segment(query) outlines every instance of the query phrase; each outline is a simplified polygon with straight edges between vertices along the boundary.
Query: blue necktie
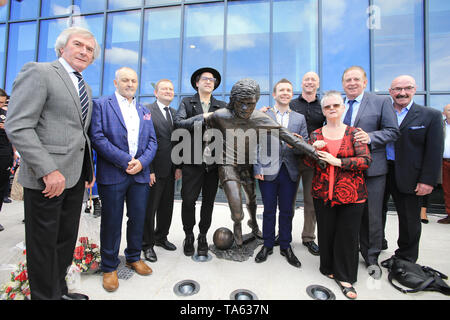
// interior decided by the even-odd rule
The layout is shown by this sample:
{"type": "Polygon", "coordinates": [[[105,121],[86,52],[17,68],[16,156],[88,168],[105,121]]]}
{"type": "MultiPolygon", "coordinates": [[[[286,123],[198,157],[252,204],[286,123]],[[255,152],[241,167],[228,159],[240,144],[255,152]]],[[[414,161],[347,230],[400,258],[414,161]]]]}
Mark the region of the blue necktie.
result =
{"type": "Polygon", "coordinates": [[[81,107],[83,126],[85,123],[88,111],[89,101],[86,89],[85,88],[85,83],[81,74],[80,73],[75,71],[74,73],[75,75],[78,79],[79,93],[81,107]]]}
{"type": "Polygon", "coordinates": [[[353,104],[357,101],[355,100],[350,100],[348,101],[349,105],[349,110],[348,108],[347,112],[343,121],[343,123],[349,126],[351,126],[351,122],[353,109],[353,104]]]}

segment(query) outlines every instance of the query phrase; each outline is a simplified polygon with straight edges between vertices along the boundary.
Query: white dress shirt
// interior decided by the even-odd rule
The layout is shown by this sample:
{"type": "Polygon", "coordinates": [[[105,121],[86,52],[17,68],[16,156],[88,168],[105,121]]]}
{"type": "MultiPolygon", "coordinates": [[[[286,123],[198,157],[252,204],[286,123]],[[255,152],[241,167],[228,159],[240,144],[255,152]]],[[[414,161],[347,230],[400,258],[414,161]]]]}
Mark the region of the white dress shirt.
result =
{"type": "Polygon", "coordinates": [[[450,159],[450,125],[447,120],[443,123],[445,123],[445,127],[444,148],[443,158],[448,159],[450,159]]]}
{"type": "Polygon", "coordinates": [[[75,75],[74,73],[75,71],[64,58],[61,57],[58,59],[68,73],[76,89],[76,92],[79,93],[79,90],[78,79],[75,75]]]}
{"type": "MultiPolygon", "coordinates": [[[[158,100],[157,99],[157,104],[161,112],[166,119],[167,120],[171,122],[172,124],[173,122],[173,120],[171,119],[167,119],[166,114],[166,112],[164,108],[168,107],[170,110],[170,105],[166,106],[163,104],[158,100]]],[[[170,111],[169,109],[169,113],[170,115],[170,111]]]]}
{"type": "Polygon", "coordinates": [[[133,157],[136,155],[138,147],[139,133],[140,119],[137,112],[136,105],[136,100],[134,97],[131,103],[128,102],[127,98],[123,97],[116,90],[115,94],[124,119],[128,134],[127,136],[129,149],[129,154],[133,157]]]}

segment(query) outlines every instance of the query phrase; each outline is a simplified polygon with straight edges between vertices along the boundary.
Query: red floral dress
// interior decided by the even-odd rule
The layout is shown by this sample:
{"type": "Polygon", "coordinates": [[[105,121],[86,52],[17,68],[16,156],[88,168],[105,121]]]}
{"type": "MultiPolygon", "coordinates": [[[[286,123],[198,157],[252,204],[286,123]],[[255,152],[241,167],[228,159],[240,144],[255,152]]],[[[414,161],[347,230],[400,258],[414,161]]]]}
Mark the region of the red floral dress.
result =
{"type": "MultiPolygon", "coordinates": [[[[321,169],[316,162],[306,156],[305,161],[307,165],[315,168],[312,184],[312,197],[318,199],[322,199],[326,202],[329,202],[331,206],[354,203],[361,203],[366,201],[367,197],[367,191],[365,183],[364,172],[370,165],[372,160],[367,144],[357,142],[353,135],[359,130],[357,128],[347,126],[338,151],[336,157],[342,160],[342,167],[335,167],[331,170],[332,165],[327,165],[326,169],[321,169]],[[331,187],[330,182],[335,184],[331,187]],[[329,193],[332,189],[332,194],[329,193]]],[[[311,138],[309,141],[310,145],[319,140],[325,140],[322,131],[322,127],[311,133],[311,138]]],[[[326,145],[322,150],[331,153],[326,145]]]]}

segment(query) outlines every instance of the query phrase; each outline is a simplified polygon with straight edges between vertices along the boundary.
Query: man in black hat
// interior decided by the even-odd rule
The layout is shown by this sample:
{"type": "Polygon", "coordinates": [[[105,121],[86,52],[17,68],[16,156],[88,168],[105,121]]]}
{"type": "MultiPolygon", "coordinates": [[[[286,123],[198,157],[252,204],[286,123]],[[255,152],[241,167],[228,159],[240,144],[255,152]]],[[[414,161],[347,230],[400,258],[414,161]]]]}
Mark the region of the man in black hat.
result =
{"type": "MultiPolygon", "coordinates": [[[[186,235],[183,245],[184,255],[191,256],[195,253],[194,244],[194,236],[193,229],[196,223],[195,216],[195,205],[201,190],[202,192],[202,202],[200,214],[199,231],[197,253],[200,256],[206,256],[208,251],[208,244],[206,239],[206,235],[211,223],[211,218],[216,194],[218,186],[218,173],[216,165],[206,165],[202,156],[205,145],[202,138],[199,142],[202,146],[201,150],[194,142],[194,124],[188,119],[201,114],[215,111],[226,106],[225,102],[217,100],[212,96],[212,92],[220,85],[221,77],[218,71],[212,68],[200,68],[193,73],[191,77],[191,83],[193,87],[197,92],[195,95],[183,99],[175,116],[174,123],[177,128],[183,128],[189,130],[191,134],[191,154],[188,162],[185,161],[182,165],[182,187],[181,191],[182,203],[182,218],[183,228],[186,235]],[[195,150],[202,151],[200,155],[195,156],[195,150]]],[[[203,137],[203,128],[200,136],[198,137],[203,137]]]]}

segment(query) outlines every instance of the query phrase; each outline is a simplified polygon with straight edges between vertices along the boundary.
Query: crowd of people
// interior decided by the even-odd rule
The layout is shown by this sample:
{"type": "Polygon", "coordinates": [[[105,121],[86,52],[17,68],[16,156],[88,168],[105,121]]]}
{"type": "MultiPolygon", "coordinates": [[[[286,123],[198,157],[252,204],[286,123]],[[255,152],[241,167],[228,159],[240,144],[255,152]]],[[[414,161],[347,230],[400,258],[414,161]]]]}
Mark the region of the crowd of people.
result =
{"type": "MultiPolygon", "coordinates": [[[[416,84],[413,77],[406,75],[395,76],[389,89],[390,97],[379,96],[366,91],[368,80],[363,68],[351,65],[342,75],[343,96],[339,91],[327,91],[319,98],[320,78],[315,72],[307,72],[302,79],[302,91],[298,98],[293,98],[293,84],[287,79],[278,80],[273,89],[274,106],[255,110],[260,94],[259,85],[252,79],[239,80],[233,87],[229,103],[215,99],[212,94],[221,82],[220,72],[210,67],[197,69],[190,78],[196,94],[182,99],[178,108],[173,107],[174,85],[170,79],[161,79],[154,86],[155,103],[148,105],[138,103],[136,97],[139,81],[135,70],[124,66],[117,70],[113,80],[116,92],[93,100],[90,88],[81,74],[98,56],[101,49],[92,33],[83,28],[71,27],[60,33],[55,45],[57,60],[46,63],[29,62],[22,68],[13,85],[6,122],[0,121],[0,198],[4,193],[8,171],[18,153],[22,158],[18,181],[23,186],[28,273],[32,299],[86,300],[89,296],[68,291],[65,279],[67,268],[72,261],[85,189],[96,185],[101,203],[100,246],[104,289],[111,292],[119,288],[117,271],[124,206],[128,219],[126,233],[126,265],[140,275],[149,275],[154,271],[144,260],[154,263],[157,259],[154,245],[174,252],[177,248],[168,238],[172,219],[175,181],[181,179],[181,214],[184,233],[183,252],[187,256],[208,254],[207,234],[211,225],[214,203],[219,184],[223,188],[229,202],[236,245],[242,245],[241,222],[243,218],[241,186],[245,192],[250,217],[248,224],[254,235],[265,240],[254,261],[263,264],[277,244],[289,264],[295,267],[302,266],[291,246],[296,197],[301,180],[303,186],[304,216],[302,243],[313,256],[320,256],[320,273],[335,280],[344,295],[351,300],[358,297],[353,285],[357,280],[359,253],[365,261],[369,275],[377,279],[381,277],[379,254],[387,245],[384,234],[388,199],[392,196],[398,213],[399,227],[398,247],[393,257],[415,262],[419,254],[422,199],[433,191],[438,182],[442,182],[447,214],[450,215],[450,135],[450,104],[442,112],[414,103],[416,84]],[[223,158],[231,156],[232,162],[220,163],[207,161],[206,154],[213,142],[202,139],[209,129],[217,129],[223,133],[238,129],[275,130],[278,134],[245,145],[245,163],[238,162],[239,150],[228,146],[237,136],[225,137],[223,158]],[[185,141],[181,163],[173,160],[172,152],[177,143],[172,140],[178,128],[190,133],[190,141],[185,141]],[[264,208],[262,233],[256,220],[256,182],[260,189],[264,208]],[[196,251],[194,229],[196,222],[195,203],[202,194],[196,251]],[[275,145],[274,153],[262,153],[264,144],[275,145]],[[254,162],[247,160],[252,154],[257,154],[254,162]],[[274,229],[278,210],[278,232],[274,229]]],[[[438,223],[450,223],[449,215],[438,223]]],[[[7,95],[0,90],[0,103],[7,95]]]]}

